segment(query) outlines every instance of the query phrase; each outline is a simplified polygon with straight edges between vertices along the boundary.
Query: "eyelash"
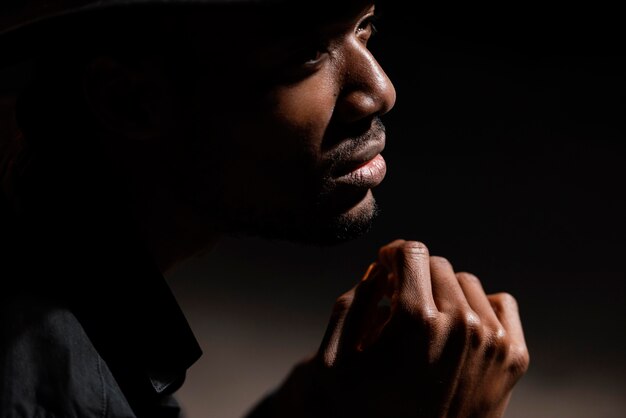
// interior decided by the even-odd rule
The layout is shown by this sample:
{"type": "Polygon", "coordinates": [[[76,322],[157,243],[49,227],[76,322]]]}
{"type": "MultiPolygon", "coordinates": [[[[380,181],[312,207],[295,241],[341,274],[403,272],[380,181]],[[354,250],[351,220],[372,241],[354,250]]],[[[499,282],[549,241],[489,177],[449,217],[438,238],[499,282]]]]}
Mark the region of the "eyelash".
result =
{"type": "Polygon", "coordinates": [[[378,31],[375,23],[379,20],[379,15],[373,14],[368,16],[360,22],[357,28],[357,34],[360,34],[366,31],[369,31],[368,37],[366,41],[370,39],[372,36],[376,35],[378,31]]]}
{"type": "MultiPolygon", "coordinates": [[[[356,29],[357,36],[367,36],[363,41],[366,44],[372,36],[374,36],[378,31],[375,24],[379,18],[375,13],[366,17],[361,21],[356,29]]],[[[313,67],[319,64],[328,52],[328,45],[324,44],[320,44],[320,45],[302,50],[302,56],[306,56],[310,52],[314,51],[316,56],[312,59],[301,58],[300,61],[304,66],[313,67]]]]}

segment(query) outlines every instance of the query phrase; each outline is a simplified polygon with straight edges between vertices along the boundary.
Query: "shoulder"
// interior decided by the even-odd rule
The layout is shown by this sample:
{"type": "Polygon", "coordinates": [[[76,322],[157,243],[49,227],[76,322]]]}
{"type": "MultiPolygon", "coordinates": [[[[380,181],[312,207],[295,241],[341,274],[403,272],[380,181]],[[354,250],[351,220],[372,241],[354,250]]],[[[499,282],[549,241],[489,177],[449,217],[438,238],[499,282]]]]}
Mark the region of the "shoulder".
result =
{"type": "Polygon", "coordinates": [[[24,417],[44,416],[49,417],[135,417],[106,365],[92,344],[76,317],[64,305],[38,297],[20,297],[2,301],[0,305],[0,417],[14,416],[16,410],[24,417]]]}

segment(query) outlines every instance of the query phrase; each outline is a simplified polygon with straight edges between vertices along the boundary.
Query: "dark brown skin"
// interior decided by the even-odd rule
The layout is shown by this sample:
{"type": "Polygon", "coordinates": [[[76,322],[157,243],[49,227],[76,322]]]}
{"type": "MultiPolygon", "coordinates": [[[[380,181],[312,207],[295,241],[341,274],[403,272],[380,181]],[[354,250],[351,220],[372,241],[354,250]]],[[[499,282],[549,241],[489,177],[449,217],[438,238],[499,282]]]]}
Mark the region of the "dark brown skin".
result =
{"type": "Polygon", "coordinates": [[[371,265],[362,281],[338,299],[324,340],[317,355],[297,367],[280,390],[275,404],[277,417],[385,417],[456,418],[467,417],[498,418],[503,416],[515,384],[528,368],[529,359],[516,302],[507,292],[487,296],[475,275],[463,272],[455,273],[450,263],[442,257],[430,256],[426,245],[415,241],[396,240],[380,249],[378,259],[371,265]],[[390,298],[390,306],[378,304],[386,296],[390,298]]]}
{"type": "MultiPolygon", "coordinates": [[[[386,139],[380,118],[394,106],[396,95],[393,85],[367,47],[373,32],[370,20],[374,7],[359,1],[350,14],[315,30],[324,45],[298,61],[289,60],[292,44],[264,36],[251,19],[240,24],[256,35],[209,47],[201,13],[186,19],[197,46],[200,78],[194,82],[194,97],[181,99],[171,81],[150,57],[131,65],[110,55],[95,58],[87,68],[85,82],[87,101],[105,128],[101,140],[119,169],[126,173],[135,211],[162,272],[167,272],[184,260],[206,251],[224,233],[245,233],[315,242],[347,239],[324,229],[327,225],[354,227],[355,234],[374,218],[375,202],[372,190],[382,179],[384,167],[368,180],[341,177],[381,153],[386,139]],[[226,62],[215,59],[215,48],[237,51],[226,62]],[[315,236],[319,229],[329,236],[315,236]]],[[[430,256],[425,245],[415,241],[396,240],[383,247],[362,281],[337,300],[325,339],[316,355],[297,366],[279,390],[273,406],[276,417],[502,418],[513,388],[528,367],[529,357],[515,300],[506,293],[487,295],[474,275],[454,271],[446,259],[430,256]]]]}

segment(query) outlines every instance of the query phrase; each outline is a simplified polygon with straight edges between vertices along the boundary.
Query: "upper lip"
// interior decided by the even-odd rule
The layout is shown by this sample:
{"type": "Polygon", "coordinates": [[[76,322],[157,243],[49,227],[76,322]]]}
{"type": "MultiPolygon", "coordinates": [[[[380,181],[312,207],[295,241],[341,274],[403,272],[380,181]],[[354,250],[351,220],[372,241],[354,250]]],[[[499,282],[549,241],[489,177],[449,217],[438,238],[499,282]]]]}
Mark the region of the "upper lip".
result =
{"type": "Polygon", "coordinates": [[[351,154],[348,159],[340,161],[333,169],[333,175],[338,177],[352,172],[373,159],[385,149],[385,133],[383,129],[376,129],[376,130],[368,132],[365,136],[366,141],[351,154]]]}

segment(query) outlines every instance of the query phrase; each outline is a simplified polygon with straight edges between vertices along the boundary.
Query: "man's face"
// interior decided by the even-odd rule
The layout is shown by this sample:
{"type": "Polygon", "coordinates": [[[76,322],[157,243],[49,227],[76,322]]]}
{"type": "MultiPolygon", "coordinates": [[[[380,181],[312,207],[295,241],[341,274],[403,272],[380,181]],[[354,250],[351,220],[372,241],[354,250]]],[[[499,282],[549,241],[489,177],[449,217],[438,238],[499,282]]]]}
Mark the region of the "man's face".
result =
{"type": "Polygon", "coordinates": [[[381,182],[385,174],[385,163],[380,154],[385,146],[385,131],[379,117],[391,109],[395,101],[395,91],[390,81],[368,49],[368,42],[373,34],[374,6],[357,2],[330,20],[317,18],[334,12],[330,10],[242,18],[238,27],[223,35],[225,39],[215,39],[215,34],[207,35],[200,25],[203,16],[190,20],[199,56],[199,81],[194,88],[195,138],[187,169],[187,193],[194,203],[218,219],[219,226],[227,232],[251,234],[319,243],[335,242],[353,238],[368,229],[377,211],[372,189],[381,182]]]}

